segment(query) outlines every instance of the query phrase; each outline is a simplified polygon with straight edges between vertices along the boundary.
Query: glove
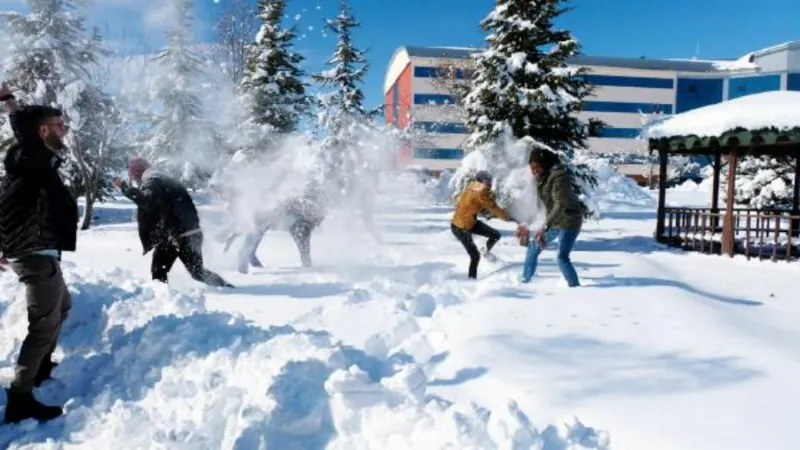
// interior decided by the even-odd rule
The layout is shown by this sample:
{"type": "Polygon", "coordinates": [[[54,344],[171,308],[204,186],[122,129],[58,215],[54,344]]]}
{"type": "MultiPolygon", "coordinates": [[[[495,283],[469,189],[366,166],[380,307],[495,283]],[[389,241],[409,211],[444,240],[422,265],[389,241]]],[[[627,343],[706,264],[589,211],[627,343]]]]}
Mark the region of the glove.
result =
{"type": "Polygon", "coordinates": [[[518,237],[519,245],[527,248],[530,242],[530,233],[528,228],[524,225],[520,224],[514,232],[514,236],[518,237]]]}

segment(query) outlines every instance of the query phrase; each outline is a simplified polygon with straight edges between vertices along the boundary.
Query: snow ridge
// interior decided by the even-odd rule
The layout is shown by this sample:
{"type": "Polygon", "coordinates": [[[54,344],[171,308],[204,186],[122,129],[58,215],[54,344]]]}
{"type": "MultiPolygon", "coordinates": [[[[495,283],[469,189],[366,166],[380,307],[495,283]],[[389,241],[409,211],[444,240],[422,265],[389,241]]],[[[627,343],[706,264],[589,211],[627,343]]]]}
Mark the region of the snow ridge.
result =
{"type": "MultiPolygon", "coordinates": [[[[489,412],[477,406],[438,401],[426,393],[428,378],[419,364],[400,353],[366,351],[333,341],[327,332],[288,326],[261,328],[251,324],[241,316],[207,310],[201,291],[176,292],[161,284],[136,280],[120,269],[100,273],[64,263],[64,273],[73,295],[73,309],[65,326],[56,358],[63,361],[53,374],[56,380],[45,383],[36,394],[45,402],[66,403],[66,416],[38,426],[32,421],[0,428],[0,447],[14,449],[33,448],[48,441],[51,449],[78,446],[89,448],[122,448],[309,449],[506,448],[544,448],[555,450],[608,448],[607,436],[584,427],[577,420],[538,432],[513,401],[503,410],[489,412]]],[[[22,290],[12,273],[0,274],[0,328],[6,338],[0,344],[0,375],[11,378],[17,349],[27,329],[22,290]]],[[[414,332],[416,316],[427,317],[434,305],[420,296],[404,329],[414,332]]],[[[380,300],[379,294],[351,296],[353,302],[380,300]]],[[[422,281],[419,272],[408,281],[422,281]]]]}

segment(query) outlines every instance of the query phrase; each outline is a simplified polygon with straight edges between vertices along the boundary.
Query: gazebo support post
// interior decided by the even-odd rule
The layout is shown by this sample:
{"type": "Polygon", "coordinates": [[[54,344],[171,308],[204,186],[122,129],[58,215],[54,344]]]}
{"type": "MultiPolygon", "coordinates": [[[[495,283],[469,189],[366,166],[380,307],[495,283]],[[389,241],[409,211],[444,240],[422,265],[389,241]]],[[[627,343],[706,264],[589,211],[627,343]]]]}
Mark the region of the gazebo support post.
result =
{"type": "Polygon", "coordinates": [[[666,219],[665,210],[667,171],[668,155],[666,149],[658,149],[659,159],[659,177],[658,181],[659,185],[656,233],[655,237],[657,242],[663,242],[665,231],[665,223],[666,219]]]}
{"type": "Polygon", "coordinates": [[[723,219],[722,242],[722,253],[727,255],[732,258],[735,253],[735,219],[734,215],[735,193],[735,179],[737,168],[739,149],[734,146],[727,155],[728,166],[727,179],[726,212],[723,219]]]}
{"type": "Polygon", "coordinates": [[[720,149],[716,149],[719,150],[714,154],[712,188],[711,211],[712,214],[710,224],[715,233],[719,226],[719,189],[721,169],[721,163],[722,157],[720,149]]]}
{"type": "MultiPolygon", "coordinates": [[[[792,208],[791,215],[796,216],[800,215],[800,146],[796,146],[793,153],[793,157],[795,158],[795,167],[792,208]]],[[[794,219],[790,221],[792,233],[793,236],[800,236],[800,220],[794,219]]]]}

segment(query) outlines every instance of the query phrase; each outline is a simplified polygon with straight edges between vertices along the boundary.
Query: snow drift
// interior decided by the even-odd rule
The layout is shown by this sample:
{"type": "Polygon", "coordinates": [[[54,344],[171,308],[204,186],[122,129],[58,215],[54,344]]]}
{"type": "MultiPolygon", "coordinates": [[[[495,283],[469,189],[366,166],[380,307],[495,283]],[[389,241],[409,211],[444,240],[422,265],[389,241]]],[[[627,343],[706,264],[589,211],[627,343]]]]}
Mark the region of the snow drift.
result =
{"type": "Polygon", "coordinates": [[[595,157],[591,155],[576,154],[576,163],[583,164],[589,167],[596,175],[598,183],[596,187],[589,189],[589,194],[585,200],[593,208],[600,211],[607,208],[603,206],[611,203],[618,204],[626,204],[640,206],[655,206],[656,200],[650,191],[640,186],[636,182],[617,171],[608,159],[595,157]]]}
{"type": "MultiPolygon", "coordinates": [[[[56,358],[63,362],[37,393],[44,402],[65,403],[67,415],[41,426],[32,421],[0,427],[0,448],[22,449],[48,443],[49,448],[81,447],[86,448],[330,449],[487,448],[608,449],[607,434],[598,433],[573,419],[538,431],[512,401],[504,411],[487,412],[476,406],[455,405],[428,395],[425,374],[416,363],[391,355],[382,359],[332,341],[327,332],[280,327],[258,328],[239,316],[206,310],[202,291],[179,293],[159,284],[139,281],[122,271],[96,272],[65,264],[64,273],[73,295],[73,308],[64,328],[56,358]]],[[[23,289],[10,272],[0,275],[0,330],[5,338],[0,343],[0,372],[6,382],[12,376],[15,357],[27,328],[23,289]]]]}

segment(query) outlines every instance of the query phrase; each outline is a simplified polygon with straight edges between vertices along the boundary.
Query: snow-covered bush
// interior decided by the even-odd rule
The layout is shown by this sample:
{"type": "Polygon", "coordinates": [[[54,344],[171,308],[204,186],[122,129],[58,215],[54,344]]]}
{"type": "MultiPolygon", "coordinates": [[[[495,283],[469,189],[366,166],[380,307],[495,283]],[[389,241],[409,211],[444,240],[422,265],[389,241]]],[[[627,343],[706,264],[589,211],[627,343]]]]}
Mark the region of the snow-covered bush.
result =
{"type": "Polygon", "coordinates": [[[786,157],[760,156],[744,156],[738,163],[735,184],[735,199],[737,204],[745,207],[756,208],[766,208],[791,209],[793,200],[795,159],[786,157]]]}

